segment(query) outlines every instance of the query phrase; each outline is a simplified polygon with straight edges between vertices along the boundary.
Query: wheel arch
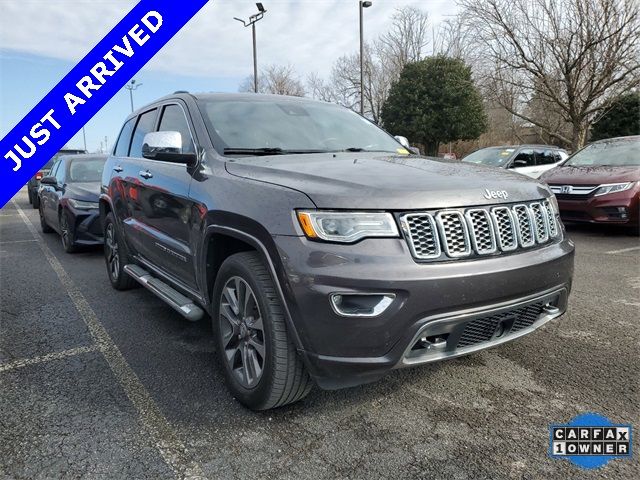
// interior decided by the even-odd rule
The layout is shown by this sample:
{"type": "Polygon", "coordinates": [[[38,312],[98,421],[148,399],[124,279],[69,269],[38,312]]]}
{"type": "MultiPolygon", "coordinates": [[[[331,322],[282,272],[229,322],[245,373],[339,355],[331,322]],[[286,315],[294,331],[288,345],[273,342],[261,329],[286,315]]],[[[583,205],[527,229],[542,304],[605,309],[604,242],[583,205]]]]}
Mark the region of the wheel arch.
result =
{"type": "MultiPolygon", "coordinates": [[[[260,255],[271,275],[279,298],[282,304],[291,338],[297,349],[303,350],[303,344],[296,328],[285,296],[281,278],[279,277],[277,269],[268,247],[262,240],[247,232],[232,227],[220,225],[210,225],[207,229],[205,235],[206,294],[207,302],[210,306],[214,300],[212,294],[218,270],[224,259],[231,255],[244,251],[255,251],[260,255]],[[227,247],[226,256],[219,255],[216,257],[216,249],[214,242],[222,240],[227,247]]],[[[274,243],[271,249],[275,249],[274,243]]]]}

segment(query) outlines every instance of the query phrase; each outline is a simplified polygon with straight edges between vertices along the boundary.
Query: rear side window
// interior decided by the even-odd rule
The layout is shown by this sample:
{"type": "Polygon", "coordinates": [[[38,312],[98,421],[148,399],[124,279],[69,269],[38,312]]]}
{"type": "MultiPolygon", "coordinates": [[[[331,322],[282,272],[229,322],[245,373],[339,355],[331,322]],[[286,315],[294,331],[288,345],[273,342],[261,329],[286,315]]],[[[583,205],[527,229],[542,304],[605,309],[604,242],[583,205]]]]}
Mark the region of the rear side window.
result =
{"type": "Polygon", "coordinates": [[[134,131],[129,156],[142,158],[142,148],[144,136],[154,130],[157,108],[140,115],[134,131]]]}
{"type": "Polygon", "coordinates": [[[556,158],[555,151],[549,149],[549,150],[540,151],[536,151],[536,157],[537,165],[547,165],[555,163],[560,159],[556,158]]]}
{"type": "Polygon", "coordinates": [[[132,118],[124,124],[117,142],[116,147],[114,153],[115,156],[124,157],[128,156],[128,152],[135,120],[135,118],[132,118]]]}
{"type": "Polygon", "coordinates": [[[164,107],[158,131],[176,131],[181,134],[182,142],[182,153],[195,153],[195,150],[187,120],[181,107],[177,105],[169,105],[164,107]]]}
{"type": "Polygon", "coordinates": [[[526,167],[530,167],[535,166],[535,159],[533,150],[526,149],[528,150],[523,150],[517,154],[512,163],[512,168],[526,167]]]}

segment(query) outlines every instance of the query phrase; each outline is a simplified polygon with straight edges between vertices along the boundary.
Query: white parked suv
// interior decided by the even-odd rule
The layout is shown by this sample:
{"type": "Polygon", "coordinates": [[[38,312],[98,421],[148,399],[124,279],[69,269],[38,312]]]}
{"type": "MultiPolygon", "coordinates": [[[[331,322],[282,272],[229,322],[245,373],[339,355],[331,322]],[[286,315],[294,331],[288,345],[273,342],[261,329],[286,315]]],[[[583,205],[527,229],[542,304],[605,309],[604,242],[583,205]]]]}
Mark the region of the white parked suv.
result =
{"type": "Polygon", "coordinates": [[[505,146],[484,148],[473,153],[464,158],[463,162],[482,164],[511,170],[518,173],[534,178],[538,178],[541,174],[553,168],[561,163],[568,158],[568,152],[556,146],[542,145],[521,145],[517,146],[505,146]]]}

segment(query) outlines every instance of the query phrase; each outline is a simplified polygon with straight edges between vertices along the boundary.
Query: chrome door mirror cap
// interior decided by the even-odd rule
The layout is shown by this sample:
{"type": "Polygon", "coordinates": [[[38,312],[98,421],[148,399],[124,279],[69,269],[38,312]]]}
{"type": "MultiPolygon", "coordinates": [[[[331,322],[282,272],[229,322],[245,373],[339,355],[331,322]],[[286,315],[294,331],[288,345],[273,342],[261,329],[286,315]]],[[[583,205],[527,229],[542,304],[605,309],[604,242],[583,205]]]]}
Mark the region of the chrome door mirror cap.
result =
{"type": "Polygon", "coordinates": [[[196,157],[195,153],[185,153],[181,150],[183,145],[181,134],[176,131],[162,131],[160,132],[151,132],[146,134],[143,140],[142,153],[143,157],[149,159],[180,163],[191,164],[195,163],[196,157]]]}
{"type": "Polygon", "coordinates": [[[408,139],[406,137],[402,136],[395,136],[394,138],[404,147],[408,149],[412,147],[411,146],[408,139]]]}

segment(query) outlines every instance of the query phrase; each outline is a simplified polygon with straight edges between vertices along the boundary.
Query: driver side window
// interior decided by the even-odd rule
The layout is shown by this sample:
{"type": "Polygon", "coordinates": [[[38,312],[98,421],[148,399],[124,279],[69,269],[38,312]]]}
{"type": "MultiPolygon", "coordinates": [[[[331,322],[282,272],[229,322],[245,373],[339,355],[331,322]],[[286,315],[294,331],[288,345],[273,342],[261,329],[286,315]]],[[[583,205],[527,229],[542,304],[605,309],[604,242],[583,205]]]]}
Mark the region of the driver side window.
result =
{"type": "Polygon", "coordinates": [[[65,183],[65,177],[66,163],[64,160],[60,160],[57,167],[56,171],[54,175],[59,185],[61,185],[65,183]]]}
{"type": "Polygon", "coordinates": [[[527,149],[519,152],[516,156],[511,163],[510,168],[516,168],[531,167],[535,166],[535,158],[534,153],[532,149],[527,149]]]}

